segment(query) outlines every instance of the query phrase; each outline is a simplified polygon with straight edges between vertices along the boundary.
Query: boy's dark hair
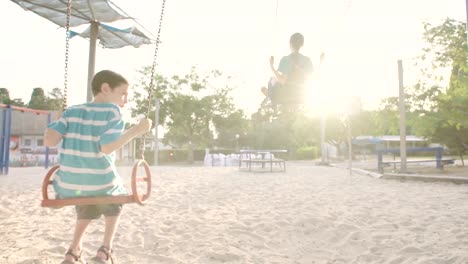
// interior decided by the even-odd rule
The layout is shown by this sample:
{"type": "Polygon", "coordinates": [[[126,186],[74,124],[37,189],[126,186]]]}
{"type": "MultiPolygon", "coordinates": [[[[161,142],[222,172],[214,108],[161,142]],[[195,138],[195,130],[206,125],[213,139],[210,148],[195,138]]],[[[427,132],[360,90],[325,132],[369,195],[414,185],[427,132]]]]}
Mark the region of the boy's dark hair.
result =
{"type": "Polygon", "coordinates": [[[291,46],[297,49],[301,48],[303,46],[304,42],[304,36],[300,33],[294,33],[290,38],[290,42],[291,46]]]}
{"type": "Polygon", "coordinates": [[[121,84],[128,84],[128,81],[121,75],[112,71],[108,70],[104,70],[95,74],[95,75],[92,80],[92,89],[93,95],[98,95],[101,91],[101,86],[103,83],[107,83],[112,89],[121,84]]]}

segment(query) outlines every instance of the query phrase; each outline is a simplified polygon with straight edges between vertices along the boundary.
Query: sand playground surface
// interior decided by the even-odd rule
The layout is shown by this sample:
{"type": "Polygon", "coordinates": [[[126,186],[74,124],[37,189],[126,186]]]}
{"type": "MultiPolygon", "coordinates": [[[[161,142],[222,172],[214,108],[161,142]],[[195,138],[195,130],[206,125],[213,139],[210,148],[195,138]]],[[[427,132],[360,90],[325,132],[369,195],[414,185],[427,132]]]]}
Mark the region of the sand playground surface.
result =
{"type": "MultiPolygon", "coordinates": [[[[114,242],[114,257],[117,263],[161,264],[178,263],[214,264],[223,263],[283,263],[287,264],[340,263],[377,263],[381,264],[418,263],[468,263],[468,185],[439,182],[402,181],[378,179],[358,174],[349,175],[348,171],[340,168],[314,166],[313,164],[288,162],[286,173],[259,173],[239,172],[237,167],[153,167],[153,194],[146,206],[126,205],[114,242]]],[[[75,221],[74,207],[55,210],[40,207],[41,183],[46,171],[42,168],[12,168],[9,176],[0,176],[0,264],[14,263],[31,264],[60,263],[71,239],[75,221]]],[[[102,243],[103,218],[91,224],[85,237],[83,257],[91,258],[102,243]]],[[[128,182],[131,168],[119,168],[128,182]]]]}

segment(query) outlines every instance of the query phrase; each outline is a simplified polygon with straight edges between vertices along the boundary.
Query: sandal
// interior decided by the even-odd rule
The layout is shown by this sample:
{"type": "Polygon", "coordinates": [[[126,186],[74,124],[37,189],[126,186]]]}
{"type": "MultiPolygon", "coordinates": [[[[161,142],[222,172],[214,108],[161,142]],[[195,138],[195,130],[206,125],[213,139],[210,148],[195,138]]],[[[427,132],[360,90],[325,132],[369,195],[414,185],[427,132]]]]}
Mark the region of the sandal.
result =
{"type": "Polygon", "coordinates": [[[96,256],[92,258],[93,263],[100,264],[109,264],[107,263],[114,264],[113,259],[111,254],[112,252],[113,251],[105,246],[101,246],[98,250],[97,252],[102,252],[106,257],[106,259],[105,260],[101,259],[96,256]]]}
{"type": "Polygon", "coordinates": [[[72,250],[70,249],[66,252],[65,256],[71,256],[73,259],[73,261],[69,261],[65,260],[60,263],[63,264],[70,264],[81,263],[85,264],[87,263],[83,261],[81,257],[81,251],[79,255],[74,254],[72,250]]]}

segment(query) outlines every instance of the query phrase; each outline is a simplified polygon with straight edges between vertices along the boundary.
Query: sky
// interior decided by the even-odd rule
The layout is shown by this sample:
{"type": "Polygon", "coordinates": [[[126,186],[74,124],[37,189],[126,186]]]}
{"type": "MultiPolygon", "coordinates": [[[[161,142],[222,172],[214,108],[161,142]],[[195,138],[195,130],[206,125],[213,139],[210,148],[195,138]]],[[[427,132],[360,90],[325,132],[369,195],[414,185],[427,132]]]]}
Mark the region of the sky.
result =
{"type": "MultiPolygon", "coordinates": [[[[326,60],[314,76],[311,86],[310,104],[319,110],[333,112],[340,108],[342,100],[352,97],[360,97],[365,109],[376,108],[381,98],[398,95],[398,79],[397,60],[403,59],[406,85],[416,78],[417,71],[413,68],[411,59],[421,54],[423,21],[437,23],[448,17],[466,22],[465,0],[397,0],[389,1],[367,0],[278,0],[278,10],[276,14],[276,0],[167,0],[158,56],[157,72],[164,75],[185,74],[195,65],[200,73],[216,69],[235,78],[234,102],[249,114],[257,109],[263,99],[260,89],[272,75],[268,63],[271,54],[278,60],[289,53],[289,35],[299,31],[306,37],[302,53],[310,57],[317,70],[320,53],[326,53],[326,60]]],[[[28,103],[33,87],[41,87],[48,92],[57,87],[63,88],[64,76],[65,31],[46,19],[23,9],[11,1],[0,1],[0,20],[2,27],[2,40],[0,44],[0,87],[9,88],[11,98],[19,98],[28,103]]],[[[96,71],[108,69],[121,73],[133,84],[141,77],[136,71],[152,64],[154,45],[147,45],[139,48],[127,47],[113,50],[97,47],[96,71]]],[[[89,43],[86,39],[75,37],[70,40],[69,81],[69,105],[85,102],[89,43]]],[[[115,0],[112,1],[156,36],[159,19],[161,0],[115,0]]],[[[130,20],[113,24],[123,28],[135,24],[130,20]]],[[[77,31],[84,30],[81,26],[77,31]]]]}

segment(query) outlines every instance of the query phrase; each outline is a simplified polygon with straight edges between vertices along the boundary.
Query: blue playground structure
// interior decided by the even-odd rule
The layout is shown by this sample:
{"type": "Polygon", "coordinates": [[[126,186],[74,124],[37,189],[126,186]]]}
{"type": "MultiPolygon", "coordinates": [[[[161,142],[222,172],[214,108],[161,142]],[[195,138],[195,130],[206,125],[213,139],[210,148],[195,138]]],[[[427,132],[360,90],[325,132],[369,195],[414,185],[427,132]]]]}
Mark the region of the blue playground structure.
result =
{"type": "MultiPolygon", "coordinates": [[[[3,175],[8,175],[9,170],[10,158],[10,148],[12,124],[12,111],[17,111],[33,113],[37,115],[47,115],[47,119],[48,125],[51,121],[51,112],[42,110],[38,110],[4,104],[0,104],[0,109],[1,113],[0,116],[1,120],[0,137],[0,173],[3,175]]],[[[46,169],[49,167],[49,148],[46,148],[45,155],[45,160],[44,165],[46,169]]]]}

